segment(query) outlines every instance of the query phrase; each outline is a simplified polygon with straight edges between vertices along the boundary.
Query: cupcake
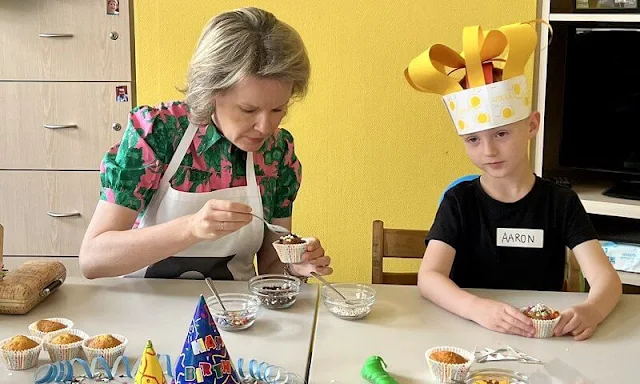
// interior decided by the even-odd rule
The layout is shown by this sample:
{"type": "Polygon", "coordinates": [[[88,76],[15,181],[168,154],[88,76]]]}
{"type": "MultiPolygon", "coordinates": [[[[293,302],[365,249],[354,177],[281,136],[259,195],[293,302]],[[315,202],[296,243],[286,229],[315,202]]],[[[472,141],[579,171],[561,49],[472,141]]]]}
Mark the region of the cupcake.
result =
{"type": "Polygon", "coordinates": [[[294,234],[290,234],[283,236],[272,243],[280,259],[284,263],[297,263],[301,262],[302,256],[305,252],[307,247],[307,241],[294,234]]]}
{"type": "Polygon", "coordinates": [[[554,329],[560,319],[560,313],[556,310],[550,308],[543,304],[539,303],[533,306],[528,306],[521,309],[522,313],[531,318],[536,332],[534,337],[539,338],[548,338],[553,336],[554,329]]]}
{"type": "Polygon", "coordinates": [[[45,335],[49,333],[64,329],[71,329],[74,324],[71,320],[64,318],[47,318],[35,322],[29,325],[28,329],[32,335],[43,339],[45,335]]]}
{"type": "Polygon", "coordinates": [[[93,337],[86,338],[82,344],[82,347],[86,355],[88,361],[92,360],[96,357],[101,356],[106,360],[110,367],[112,366],[116,358],[123,355],[128,341],[124,336],[113,334],[101,334],[93,337]]]}
{"type": "Polygon", "coordinates": [[[447,346],[441,346],[432,348],[426,351],[425,356],[432,374],[437,379],[439,383],[449,383],[455,381],[464,381],[471,366],[473,361],[474,355],[470,352],[460,348],[447,346]]]}
{"type": "Polygon", "coordinates": [[[48,352],[52,362],[67,360],[78,357],[81,357],[83,350],[82,345],[84,340],[88,338],[88,335],[83,331],[76,329],[64,329],[49,333],[44,337],[43,342],[44,347],[48,352]]]}
{"type": "Polygon", "coordinates": [[[40,353],[42,349],[42,341],[39,337],[19,335],[18,336],[0,341],[0,352],[2,359],[8,370],[24,370],[32,368],[37,365],[40,353]]]}

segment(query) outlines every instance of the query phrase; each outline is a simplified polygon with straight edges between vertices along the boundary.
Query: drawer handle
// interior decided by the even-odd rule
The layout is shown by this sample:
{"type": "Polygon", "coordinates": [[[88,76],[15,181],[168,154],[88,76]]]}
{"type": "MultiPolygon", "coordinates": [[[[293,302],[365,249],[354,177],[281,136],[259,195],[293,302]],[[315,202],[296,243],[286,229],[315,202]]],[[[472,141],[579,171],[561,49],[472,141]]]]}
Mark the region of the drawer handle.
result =
{"type": "Polygon", "coordinates": [[[81,216],[80,212],[74,212],[64,213],[52,212],[50,211],[46,213],[51,217],[60,218],[66,217],[70,217],[81,216]]]}
{"type": "Polygon", "coordinates": [[[60,37],[64,38],[71,37],[75,36],[73,34],[63,33],[41,33],[40,32],[39,37],[48,38],[56,38],[60,37]]]}
{"type": "Polygon", "coordinates": [[[44,128],[51,129],[62,129],[73,128],[77,128],[79,127],[75,124],[60,125],[48,124],[44,124],[44,128]]]}

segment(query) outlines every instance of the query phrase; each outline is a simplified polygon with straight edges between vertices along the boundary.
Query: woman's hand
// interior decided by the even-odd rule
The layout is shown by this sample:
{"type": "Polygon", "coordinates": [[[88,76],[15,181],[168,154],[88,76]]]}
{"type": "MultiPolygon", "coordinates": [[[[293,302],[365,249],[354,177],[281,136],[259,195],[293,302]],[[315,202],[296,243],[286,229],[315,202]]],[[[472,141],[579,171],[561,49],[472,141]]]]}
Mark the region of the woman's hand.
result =
{"type": "Polygon", "coordinates": [[[299,276],[310,276],[312,271],[322,275],[330,275],[334,270],[329,266],[331,262],[330,257],[325,255],[325,251],[321,245],[320,241],[314,237],[310,238],[304,238],[308,243],[306,251],[302,256],[302,262],[290,265],[290,268],[293,273],[299,276]]]}
{"type": "Polygon", "coordinates": [[[248,224],[252,221],[253,217],[250,213],[252,211],[251,207],[244,204],[223,200],[217,200],[213,199],[208,201],[200,210],[188,218],[188,233],[199,240],[214,240],[234,232],[248,224]]]}
{"type": "Polygon", "coordinates": [[[510,334],[519,335],[526,337],[534,337],[535,331],[532,320],[517,309],[507,304],[501,302],[488,299],[479,299],[474,306],[472,320],[479,324],[485,328],[498,332],[510,334]]]}

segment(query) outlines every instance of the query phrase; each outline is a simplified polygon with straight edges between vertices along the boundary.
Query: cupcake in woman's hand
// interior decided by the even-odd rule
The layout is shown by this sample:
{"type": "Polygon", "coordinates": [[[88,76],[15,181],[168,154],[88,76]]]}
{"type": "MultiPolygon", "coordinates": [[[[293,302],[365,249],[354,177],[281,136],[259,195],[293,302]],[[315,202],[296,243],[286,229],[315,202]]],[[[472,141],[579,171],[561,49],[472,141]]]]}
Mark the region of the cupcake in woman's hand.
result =
{"type": "Polygon", "coordinates": [[[40,338],[33,336],[18,335],[14,337],[0,341],[0,354],[4,363],[9,370],[24,370],[32,368],[37,365],[40,353],[42,349],[42,342],[40,338]]]}
{"type": "Polygon", "coordinates": [[[549,307],[544,304],[538,303],[538,304],[521,308],[521,312],[530,318],[531,318],[536,332],[534,337],[539,338],[548,338],[553,336],[554,329],[560,319],[560,312],[549,307]]]}
{"type": "Polygon", "coordinates": [[[273,245],[280,259],[284,263],[298,263],[302,261],[302,255],[305,253],[308,243],[307,241],[292,233],[281,237],[273,243],[273,245]]]}

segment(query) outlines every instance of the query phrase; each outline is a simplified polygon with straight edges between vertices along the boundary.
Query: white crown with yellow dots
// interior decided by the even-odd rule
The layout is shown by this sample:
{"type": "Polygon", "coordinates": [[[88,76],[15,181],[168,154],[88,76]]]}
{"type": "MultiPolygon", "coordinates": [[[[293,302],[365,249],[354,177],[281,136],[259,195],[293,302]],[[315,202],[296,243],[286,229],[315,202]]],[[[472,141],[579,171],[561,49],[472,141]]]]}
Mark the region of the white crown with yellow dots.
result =
{"type": "Polygon", "coordinates": [[[527,80],[524,74],[525,67],[536,46],[538,38],[534,25],[527,23],[518,23],[501,27],[496,30],[483,31],[480,26],[465,27],[463,31],[463,49],[461,53],[441,44],[435,44],[411,61],[404,74],[409,84],[419,91],[441,95],[459,135],[464,135],[505,125],[525,119],[530,115],[531,111],[527,80]],[[494,81],[494,76],[499,73],[493,69],[495,63],[502,63],[501,78],[494,81]],[[459,76],[454,75],[463,73],[462,81],[459,76]]]}

